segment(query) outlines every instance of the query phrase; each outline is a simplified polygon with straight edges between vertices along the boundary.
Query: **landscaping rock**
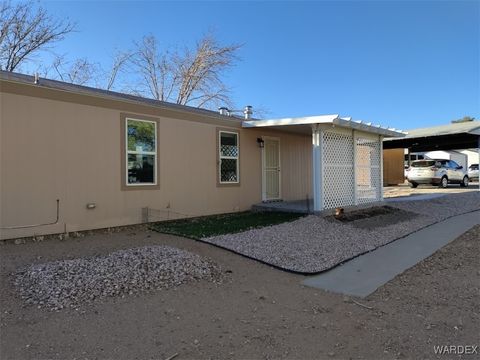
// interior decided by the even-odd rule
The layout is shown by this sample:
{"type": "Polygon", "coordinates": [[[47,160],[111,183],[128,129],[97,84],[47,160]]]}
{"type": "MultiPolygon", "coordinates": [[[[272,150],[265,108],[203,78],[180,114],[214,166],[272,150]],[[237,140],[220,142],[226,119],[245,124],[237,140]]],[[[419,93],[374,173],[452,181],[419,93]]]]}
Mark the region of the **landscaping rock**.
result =
{"type": "Polygon", "coordinates": [[[234,251],[284,269],[305,273],[317,273],[328,269],[356,256],[370,251],[423,228],[452,216],[458,215],[480,209],[480,192],[470,192],[461,194],[448,195],[429,200],[401,201],[388,203],[389,207],[401,210],[402,214],[414,214],[407,216],[394,216],[386,217],[380,214],[377,219],[371,218],[367,221],[360,219],[361,226],[354,221],[344,223],[338,220],[328,219],[320,216],[312,215],[290,222],[237,233],[204,238],[202,240],[234,251]]]}
{"type": "Polygon", "coordinates": [[[203,279],[216,282],[221,280],[221,271],[215,264],[192,253],[176,248],[165,246],[147,246],[138,248],[117,251],[105,256],[64,260],[29,266],[20,270],[13,274],[14,283],[23,299],[29,304],[45,307],[51,310],[57,310],[67,307],[77,307],[82,304],[90,302],[100,298],[129,295],[151,290],[164,289],[178,286],[184,283],[203,279]]]}

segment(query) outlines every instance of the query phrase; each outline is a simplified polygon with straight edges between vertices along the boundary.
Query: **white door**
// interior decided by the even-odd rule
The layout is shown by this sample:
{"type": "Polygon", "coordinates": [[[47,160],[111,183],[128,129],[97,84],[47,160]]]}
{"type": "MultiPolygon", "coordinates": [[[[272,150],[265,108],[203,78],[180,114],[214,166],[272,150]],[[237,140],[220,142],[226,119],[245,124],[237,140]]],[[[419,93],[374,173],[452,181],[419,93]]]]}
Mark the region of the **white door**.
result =
{"type": "Polygon", "coordinates": [[[277,138],[264,137],[263,166],[263,200],[265,201],[281,199],[280,168],[280,140],[277,138]]]}

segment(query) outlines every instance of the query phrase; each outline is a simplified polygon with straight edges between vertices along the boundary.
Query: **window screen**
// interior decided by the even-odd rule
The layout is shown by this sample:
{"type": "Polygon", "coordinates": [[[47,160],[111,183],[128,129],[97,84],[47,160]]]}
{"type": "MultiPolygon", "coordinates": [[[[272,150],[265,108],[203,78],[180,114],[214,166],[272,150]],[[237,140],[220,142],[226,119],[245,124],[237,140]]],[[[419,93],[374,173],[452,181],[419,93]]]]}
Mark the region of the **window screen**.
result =
{"type": "Polygon", "coordinates": [[[219,179],[220,183],[239,183],[239,155],[238,134],[233,132],[219,131],[219,179]]]}

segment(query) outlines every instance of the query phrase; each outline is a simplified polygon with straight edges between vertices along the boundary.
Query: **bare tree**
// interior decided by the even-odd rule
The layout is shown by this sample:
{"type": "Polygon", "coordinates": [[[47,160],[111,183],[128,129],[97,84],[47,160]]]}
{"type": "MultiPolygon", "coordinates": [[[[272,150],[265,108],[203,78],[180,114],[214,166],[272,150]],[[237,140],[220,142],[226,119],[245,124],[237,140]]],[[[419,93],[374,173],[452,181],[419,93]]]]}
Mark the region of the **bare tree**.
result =
{"type": "Polygon", "coordinates": [[[131,53],[127,51],[128,52],[122,52],[118,51],[113,57],[112,63],[110,69],[102,72],[106,75],[106,79],[105,86],[102,87],[107,90],[112,90],[114,87],[117,80],[119,76],[123,71],[126,64],[131,57],[131,53]]]}
{"type": "Polygon", "coordinates": [[[37,53],[48,48],[48,46],[63,39],[66,35],[74,30],[74,24],[66,20],[58,20],[53,18],[42,8],[36,8],[33,2],[23,2],[12,5],[10,1],[0,1],[0,69],[10,71],[14,71],[19,65],[33,57],[37,53]]]}
{"type": "Polygon", "coordinates": [[[123,71],[125,65],[129,59],[129,53],[125,52],[117,52],[113,57],[110,67],[106,69],[97,63],[91,62],[86,58],[81,58],[71,61],[67,60],[65,55],[55,57],[51,65],[47,67],[43,66],[39,66],[37,72],[41,73],[42,76],[74,84],[91,86],[108,90],[112,90],[119,76],[123,71]]]}
{"type": "Polygon", "coordinates": [[[100,68],[98,64],[90,62],[85,58],[80,58],[70,62],[65,60],[65,56],[57,56],[53,62],[52,67],[54,74],[52,77],[68,83],[83,85],[91,85],[98,86],[98,84],[92,84],[92,82],[96,81],[100,72],[100,68]]]}
{"type": "Polygon", "coordinates": [[[135,43],[135,51],[132,57],[132,63],[137,73],[141,75],[141,80],[136,92],[159,100],[175,102],[179,104],[203,107],[230,103],[229,90],[221,79],[225,71],[232,66],[238,58],[237,51],[241,45],[220,46],[215,38],[210,34],[201,39],[193,50],[186,48],[180,50],[160,52],[157,39],[152,36],[145,36],[140,43],[135,43]]]}

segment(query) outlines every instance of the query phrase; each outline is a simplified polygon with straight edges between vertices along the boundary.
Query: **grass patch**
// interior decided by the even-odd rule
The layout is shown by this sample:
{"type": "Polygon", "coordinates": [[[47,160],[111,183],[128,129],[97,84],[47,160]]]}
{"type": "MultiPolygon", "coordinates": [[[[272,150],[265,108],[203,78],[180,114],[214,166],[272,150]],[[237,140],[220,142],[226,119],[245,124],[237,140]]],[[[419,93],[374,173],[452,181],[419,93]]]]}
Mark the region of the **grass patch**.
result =
{"type": "Polygon", "coordinates": [[[198,239],[214,236],[241,232],[246,230],[278,224],[295,220],[305,215],[304,214],[280,212],[254,212],[248,211],[244,212],[217,215],[155,223],[151,225],[155,231],[198,239]]]}

